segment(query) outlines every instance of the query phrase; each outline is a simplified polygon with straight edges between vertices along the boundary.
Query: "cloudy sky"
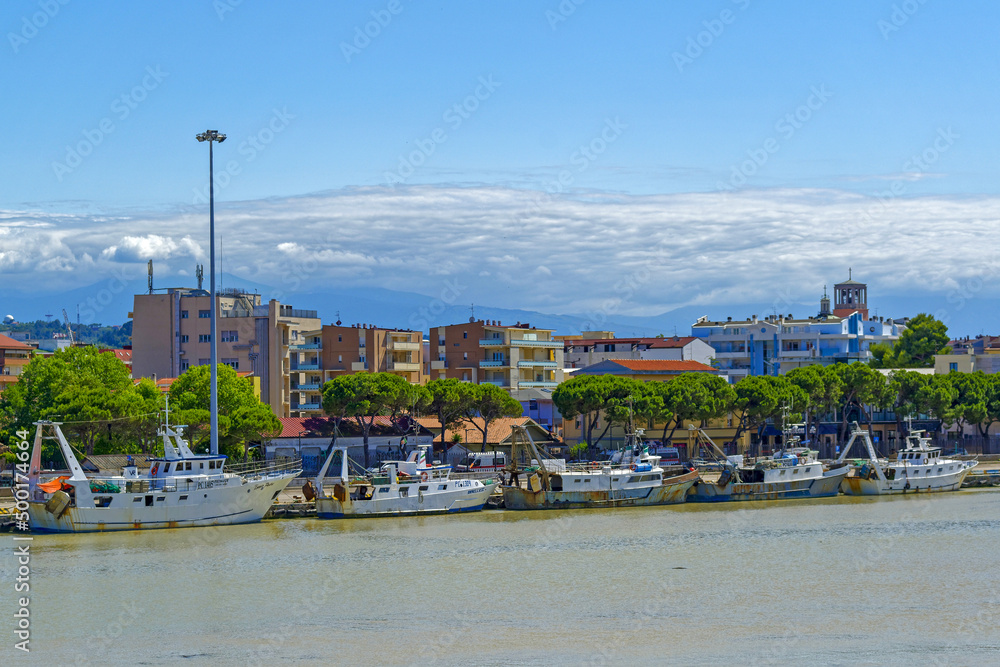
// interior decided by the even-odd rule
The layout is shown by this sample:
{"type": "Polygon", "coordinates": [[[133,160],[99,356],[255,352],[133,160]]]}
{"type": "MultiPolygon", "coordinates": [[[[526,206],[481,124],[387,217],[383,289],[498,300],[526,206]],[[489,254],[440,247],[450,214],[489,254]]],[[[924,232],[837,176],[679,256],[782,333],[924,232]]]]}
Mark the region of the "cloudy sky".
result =
{"type": "Polygon", "coordinates": [[[215,153],[217,219],[224,272],[287,290],[316,291],[326,285],[368,285],[435,295],[450,285],[461,284],[464,301],[557,313],[580,312],[618,298],[630,314],[656,313],[677,306],[764,300],[815,301],[820,286],[845,278],[849,266],[877,294],[945,294],[975,286],[977,295],[996,297],[998,200],[997,129],[1000,7],[990,3],[848,1],[816,3],[721,0],[685,3],[531,2],[492,3],[383,1],[282,4],[229,0],[143,4],[13,1],[2,4],[5,142],[0,172],[0,280],[6,289],[53,292],[143,273],[150,258],[162,280],[186,281],[207,257],[207,147],[193,136],[209,127],[229,134],[215,153]]]}

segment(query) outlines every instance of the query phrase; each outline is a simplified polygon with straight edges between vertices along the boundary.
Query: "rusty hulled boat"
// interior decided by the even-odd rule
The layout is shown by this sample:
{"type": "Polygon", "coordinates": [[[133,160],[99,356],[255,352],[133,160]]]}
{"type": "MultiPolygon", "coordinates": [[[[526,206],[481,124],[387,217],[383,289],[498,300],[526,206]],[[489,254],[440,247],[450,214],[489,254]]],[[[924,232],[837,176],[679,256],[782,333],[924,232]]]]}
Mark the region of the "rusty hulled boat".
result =
{"type": "Polygon", "coordinates": [[[549,470],[545,459],[523,427],[514,427],[514,444],[509,478],[502,488],[505,508],[515,510],[597,508],[662,505],[684,503],[690,486],[698,479],[697,472],[684,470],[674,475],[659,465],[660,457],[649,454],[647,448],[641,444],[641,430],[637,432],[626,453],[618,463],[597,462],[566,465],[565,469],[549,470]],[[519,445],[525,453],[525,460],[535,464],[523,468],[516,465],[519,445]],[[526,485],[522,486],[520,477],[527,474],[526,485]]]}

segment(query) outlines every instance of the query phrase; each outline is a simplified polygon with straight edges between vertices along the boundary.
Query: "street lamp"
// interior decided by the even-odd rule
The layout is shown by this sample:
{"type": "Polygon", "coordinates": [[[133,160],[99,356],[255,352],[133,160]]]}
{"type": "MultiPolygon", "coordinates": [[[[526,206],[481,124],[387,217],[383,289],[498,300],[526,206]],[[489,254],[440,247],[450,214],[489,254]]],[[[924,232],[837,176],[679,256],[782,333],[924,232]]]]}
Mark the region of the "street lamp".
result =
{"type": "Polygon", "coordinates": [[[214,179],[213,146],[214,142],[222,143],[226,138],[226,134],[221,134],[216,130],[208,130],[195,136],[199,142],[209,141],[210,193],[210,331],[210,375],[211,379],[210,390],[210,453],[214,456],[218,455],[218,412],[216,311],[215,271],[215,242],[214,219],[214,179]]]}

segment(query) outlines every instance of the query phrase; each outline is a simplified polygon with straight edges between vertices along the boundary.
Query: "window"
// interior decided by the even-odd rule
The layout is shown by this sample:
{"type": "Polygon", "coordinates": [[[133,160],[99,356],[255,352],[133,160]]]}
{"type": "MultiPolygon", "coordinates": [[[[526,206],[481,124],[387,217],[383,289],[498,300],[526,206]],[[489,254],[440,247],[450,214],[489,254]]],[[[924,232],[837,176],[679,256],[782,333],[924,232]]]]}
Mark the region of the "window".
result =
{"type": "Polygon", "coordinates": [[[958,366],[957,362],[952,362],[950,363],[949,364],[949,371],[956,371],[958,370],[958,366]]]}
{"type": "Polygon", "coordinates": [[[186,319],[190,316],[187,310],[182,310],[180,315],[181,319],[186,319]]]}
{"type": "Polygon", "coordinates": [[[467,332],[463,332],[463,339],[467,339],[467,332]]]}
{"type": "Polygon", "coordinates": [[[463,354],[463,359],[466,360],[468,359],[468,354],[469,353],[465,352],[463,354]]]}
{"type": "Polygon", "coordinates": [[[446,490],[447,486],[448,485],[442,484],[438,486],[438,490],[446,490]]]}
{"type": "Polygon", "coordinates": [[[338,355],[338,363],[342,363],[343,359],[342,360],[342,355],[338,355]]]}
{"type": "Polygon", "coordinates": [[[423,486],[419,486],[419,491],[426,491],[430,488],[426,485],[421,485],[423,486]]]}
{"type": "Polygon", "coordinates": [[[202,343],[211,342],[211,335],[209,334],[199,334],[199,342],[202,343]]]}
{"type": "Polygon", "coordinates": [[[221,331],[221,342],[238,342],[238,331],[234,330],[229,331],[221,331]]]}
{"type": "Polygon", "coordinates": [[[338,335],[338,342],[342,342],[342,335],[338,335]]]}
{"type": "Polygon", "coordinates": [[[223,358],[221,361],[222,364],[229,366],[235,370],[239,370],[239,358],[223,358]]]}
{"type": "Polygon", "coordinates": [[[189,360],[183,358],[180,362],[180,371],[183,372],[189,369],[189,360]]]}
{"type": "Polygon", "coordinates": [[[207,309],[205,310],[199,310],[199,318],[210,318],[211,316],[211,311],[207,309]]]}
{"type": "Polygon", "coordinates": [[[185,343],[189,342],[189,336],[187,335],[181,335],[180,337],[180,341],[181,343],[185,343]]]}

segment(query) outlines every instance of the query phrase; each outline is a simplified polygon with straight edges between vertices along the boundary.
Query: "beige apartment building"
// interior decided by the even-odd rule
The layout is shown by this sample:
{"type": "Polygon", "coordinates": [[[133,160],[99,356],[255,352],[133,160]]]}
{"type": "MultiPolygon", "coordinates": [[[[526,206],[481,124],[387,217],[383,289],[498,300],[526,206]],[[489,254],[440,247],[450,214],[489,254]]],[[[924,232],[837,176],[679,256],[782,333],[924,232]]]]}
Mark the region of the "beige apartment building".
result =
{"type": "MultiPolygon", "coordinates": [[[[309,375],[320,368],[318,337],[305,334],[319,329],[321,324],[316,311],[295,309],[274,299],[263,304],[261,295],[247,293],[237,289],[226,289],[216,295],[217,360],[241,372],[249,371],[259,378],[262,398],[279,418],[302,416],[318,403],[317,392],[303,392],[300,388],[314,378],[319,386],[319,374],[309,375]]],[[[150,377],[155,379],[178,376],[190,367],[209,364],[210,355],[211,297],[207,291],[189,288],[169,288],[163,293],[143,294],[134,296],[132,348],[133,378],[150,377]]]]}
{"type": "Polygon", "coordinates": [[[510,390],[533,388],[554,388],[563,380],[563,342],[554,338],[551,330],[531,328],[528,323],[506,326],[497,321],[474,320],[467,323],[430,328],[430,353],[429,372],[430,378],[453,378],[474,383],[492,383],[510,390]]]}
{"type": "Polygon", "coordinates": [[[362,324],[343,326],[338,324],[323,326],[320,332],[311,332],[321,338],[323,381],[342,375],[360,372],[386,372],[396,374],[414,384],[424,384],[422,333],[417,331],[379,328],[372,325],[362,324]]]}

